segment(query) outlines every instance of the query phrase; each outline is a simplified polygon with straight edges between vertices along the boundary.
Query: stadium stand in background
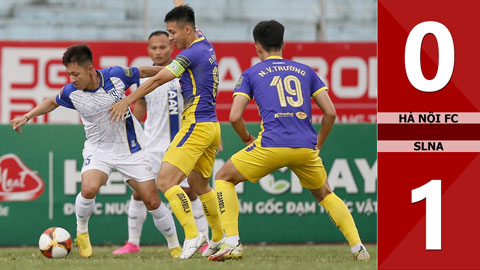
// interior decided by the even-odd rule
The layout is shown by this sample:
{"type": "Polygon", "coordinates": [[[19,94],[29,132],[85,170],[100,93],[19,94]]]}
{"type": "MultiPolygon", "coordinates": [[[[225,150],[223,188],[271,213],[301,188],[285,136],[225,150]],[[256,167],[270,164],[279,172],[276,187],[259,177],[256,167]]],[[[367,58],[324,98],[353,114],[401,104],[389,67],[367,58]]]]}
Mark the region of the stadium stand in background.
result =
{"type": "MultiPolygon", "coordinates": [[[[304,0],[300,2],[288,0],[211,0],[207,1],[191,0],[189,4],[194,7],[198,14],[197,23],[212,41],[250,41],[252,28],[259,20],[274,19],[281,21],[286,27],[285,40],[304,41],[376,41],[377,0],[304,0]]],[[[142,0],[82,0],[1,0],[0,8],[0,40],[132,40],[144,40],[148,34],[154,30],[164,28],[163,17],[172,7],[170,1],[142,0]]]]}

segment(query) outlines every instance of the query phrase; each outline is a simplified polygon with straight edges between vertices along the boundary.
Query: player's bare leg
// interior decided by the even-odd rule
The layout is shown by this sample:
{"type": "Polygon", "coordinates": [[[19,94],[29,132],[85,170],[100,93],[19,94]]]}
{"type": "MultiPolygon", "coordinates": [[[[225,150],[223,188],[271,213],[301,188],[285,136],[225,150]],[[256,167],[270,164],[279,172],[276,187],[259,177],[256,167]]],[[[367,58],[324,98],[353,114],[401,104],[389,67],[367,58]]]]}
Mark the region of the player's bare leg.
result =
{"type": "Polygon", "coordinates": [[[370,259],[370,256],[368,252],[361,242],[355,223],[352,216],[344,202],[337,196],[333,192],[326,181],[325,184],[319,189],[312,189],[310,191],[317,201],[325,208],[334,224],[339,228],[348,242],[354,255],[354,259],[357,260],[366,261],[370,259]]]}
{"type": "Polygon", "coordinates": [[[218,203],[216,192],[210,188],[209,183],[209,178],[203,177],[201,173],[197,171],[193,170],[190,174],[188,178],[189,185],[200,197],[203,206],[203,210],[207,219],[209,225],[212,231],[212,236],[211,241],[209,241],[207,249],[202,252],[202,256],[207,257],[217,252],[220,248],[224,241],[222,241],[224,233],[221,225],[219,208],[218,203]]]}
{"type": "Polygon", "coordinates": [[[188,259],[207,241],[206,237],[198,232],[193,215],[191,203],[187,195],[179,185],[179,184],[186,176],[182,171],[173,165],[167,162],[163,162],[157,177],[157,187],[165,196],[165,198],[169,201],[171,209],[184,229],[185,233],[185,239],[182,251],[181,259],[188,259]]]}
{"type": "Polygon", "coordinates": [[[159,197],[155,181],[153,180],[143,181],[141,182],[133,180],[128,180],[127,182],[138,194],[143,201],[144,204],[148,210],[152,215],[154,223],[156,227],[162,234],[167,240],[168,247],[170,251],[171,257],[178,258],[180,255],[180,247],[177,236],[176,229],[173,218],[171,213],[161,202],[160,195],[159,197]]]}
{"type": "Polygon", "coordinates": [[[93,253],[88,231],[88,221],[95,208],[95,198],[99,189],[108,179],[108,175],[99,170],[93,169],[92,170],[88,170],[82,173],[81,177],[82,181],[81,186],[81,191],[76,198],[75,205],[77,224],[77,237],[75,241],[78,247],[80,256],[85,257],[91,257],[93,253]]]}
{"type": "Polygon", "coordinates": [[[240,242],[238,227],[239,205],[237,194],[235,190],[235,185],[246,180],[244,176],[236,169],[231,160],[228,160],[217,173],[215,177],[215,187],[218,199],[221,223],[226,235],[226,241],[218,251],[214,255],[209,256],[209,260],[220,261],[231,259],[239,259],[243,258],[243,247],[240,242]]]}

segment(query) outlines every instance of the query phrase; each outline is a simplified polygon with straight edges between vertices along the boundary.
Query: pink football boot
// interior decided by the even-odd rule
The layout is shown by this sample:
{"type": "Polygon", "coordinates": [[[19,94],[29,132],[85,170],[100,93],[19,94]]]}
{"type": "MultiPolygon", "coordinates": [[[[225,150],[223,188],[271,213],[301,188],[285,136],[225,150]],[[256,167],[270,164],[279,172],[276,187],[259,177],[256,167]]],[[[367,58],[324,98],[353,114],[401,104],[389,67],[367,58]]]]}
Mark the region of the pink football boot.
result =
{"type": "Polygon", "coordinates": [[[137,245],[133,243],[129,242],[127,242],[124,246],[112,252],[112,254],[116,255],[134,253],[139,253],[140,251],[140,246],[137,245]]]}

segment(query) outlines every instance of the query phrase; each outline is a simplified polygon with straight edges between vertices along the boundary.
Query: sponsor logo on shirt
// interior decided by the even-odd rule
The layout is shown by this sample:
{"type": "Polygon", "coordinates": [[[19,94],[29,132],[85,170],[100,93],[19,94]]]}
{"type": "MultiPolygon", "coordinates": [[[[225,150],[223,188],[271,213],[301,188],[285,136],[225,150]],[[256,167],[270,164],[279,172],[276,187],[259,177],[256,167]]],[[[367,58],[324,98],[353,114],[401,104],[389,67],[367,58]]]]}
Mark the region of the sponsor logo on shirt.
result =
{"type": "Polygon", "coordinates": [[[109,95],[113,98],[115,102],[117,102],[121,100],[121,98],[117,91],[115,90],[117,89],[112,88],[112,89],[107,91],[109,95]]]}
{"type": "MultiPolygon", "coordinates": [[[[119,102],[122,98],[119,94],[115,88],[111,88],[113,89],[107,91],[109,95],[113,98],[115,102],[119,102]]],[[[129,109],[125,112],[124,117],[125,119],[130,117],[131,115],[130,108],[127,108],[129,109]]]]}
{"type": "Polygon", "coordinates": [[[303,119],[307,118],[307,114],[303,112],[298,112],[297,111],[296,116],[298,119],[303,119]]]}
{"type": "Polygon", "coordinates": [[[133,76],[133,72],[131,68],[129,67],[122,67],[126,76],[128,77],[132,77],[133,76]]]}
{"type": "Polygon", "coordinates": [[[240,77],[237,81],[234,87],[235,88],[237,89],[240,88],[243,80],[243,76],[240,76],[240,77]]]}
{"type": "Polygon", "coordinates": [[[275,113],[274,116],[275,118],[286,117],[294,117],[294,113],[290,112],[285,112],[287,113],[275,113]]]}

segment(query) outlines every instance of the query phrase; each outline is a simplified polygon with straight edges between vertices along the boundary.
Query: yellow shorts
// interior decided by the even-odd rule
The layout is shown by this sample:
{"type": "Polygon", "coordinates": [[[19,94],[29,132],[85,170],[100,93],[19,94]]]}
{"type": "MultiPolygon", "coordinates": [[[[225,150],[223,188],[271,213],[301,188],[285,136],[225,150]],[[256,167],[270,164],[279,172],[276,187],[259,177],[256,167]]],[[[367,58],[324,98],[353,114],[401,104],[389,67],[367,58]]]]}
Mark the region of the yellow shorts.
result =
{"type": "Polygon", "coordinates": [[[311,189],[320,189],[324,184],[327,177],[326,171],[319,156],[319,151],[306,148],[270,147],[261,147],[258,139],[256,141],[238,152],[231,157],[232,162],[236,168],[245,178],[251,182],[256,183],[263,177],[283,167],[287,167],[293,171],[299,178],[301,184],[304,188],[311,189]]]}
{"type": "Polygon", "coordinates": [[[215,154],[220,142],[221,133],[220,132],[220,126],[218,122],[199,122],[195,123],[187,122],[183,122],[181,128],[170,145],[163,159],[163,162],[168,162],[181,170],[184,174],[188,176],[192,170],[200,172],[204,178],[209,178],[211,176],[215,159],[215,154]]]}

